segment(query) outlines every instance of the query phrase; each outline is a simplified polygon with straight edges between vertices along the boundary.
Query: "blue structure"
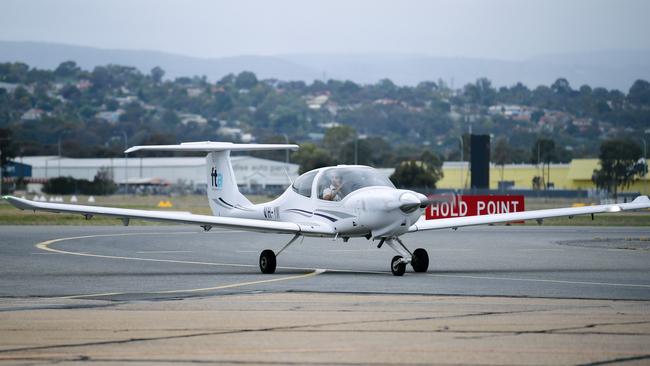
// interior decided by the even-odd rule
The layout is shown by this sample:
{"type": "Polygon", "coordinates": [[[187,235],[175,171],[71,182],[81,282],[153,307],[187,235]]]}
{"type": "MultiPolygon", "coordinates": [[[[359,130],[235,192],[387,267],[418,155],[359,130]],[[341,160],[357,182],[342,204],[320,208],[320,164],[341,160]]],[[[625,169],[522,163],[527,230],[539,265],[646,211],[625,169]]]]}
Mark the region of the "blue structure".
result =
{"type": "Polygon", "coordinates": [[[2,169],[4,174],[2,174],[3,178],[10,178],[32,177],[32,166],[13,161],[9,161],[2,169]]]}

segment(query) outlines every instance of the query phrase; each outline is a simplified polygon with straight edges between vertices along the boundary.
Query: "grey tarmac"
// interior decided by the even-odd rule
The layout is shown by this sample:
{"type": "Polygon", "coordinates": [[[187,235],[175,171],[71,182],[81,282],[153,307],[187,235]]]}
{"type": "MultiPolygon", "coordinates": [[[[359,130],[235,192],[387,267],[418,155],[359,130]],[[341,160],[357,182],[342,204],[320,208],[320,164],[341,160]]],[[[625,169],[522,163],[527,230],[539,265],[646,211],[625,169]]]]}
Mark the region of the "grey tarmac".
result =
{"type": "Polygon", "coordinates": [[[650,230],[646,228],[491,226],[405,235],[403,239],[410,250],[423,246],[431,258],[429,273],[417,274],[407,270],[405,277],[392,277],[389,266],[392,250],[361,238],[347,242],[307,238],[294,244],[278,257],[278,271],[273,275],[260,274],[256,259],[263,248],[279,250],[290,236],[215,230],[208,232],[185,226],[123,227],[1,226],[0,239],[0,362],[14,364],[78,363],[109,364],[209,363],[222,364],[555,364],[650,363],[650,230]]]}

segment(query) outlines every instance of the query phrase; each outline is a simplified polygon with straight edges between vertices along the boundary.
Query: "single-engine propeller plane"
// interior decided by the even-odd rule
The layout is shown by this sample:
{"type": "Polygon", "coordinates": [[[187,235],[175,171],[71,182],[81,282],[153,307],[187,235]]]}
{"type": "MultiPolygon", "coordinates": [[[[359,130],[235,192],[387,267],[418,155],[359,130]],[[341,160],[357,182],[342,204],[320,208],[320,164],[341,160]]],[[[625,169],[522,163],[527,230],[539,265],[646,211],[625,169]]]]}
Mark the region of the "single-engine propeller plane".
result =
{"type": "Polygon", "coordinates": [[[122,219],[126,226],[131,218],[200,225],[206,231],[214,227],[219,227],[269,233],[293,234],[292,238],[278,252],[268,249],[262,251],[259,258],[259,266],[262,273],[275,273],[276,257],[302,236],[340,238],[345,241],[356,236],[379,242],[378,249],[386,244],[399,254],[392,259],[390,267],[393,275],[402,276],[409,263],[415,272],[426,272],[430,266],[427,251],[421,248],[411,251],[402,243],[401,236],[413,232],[528,220],[541,220],[545,218],[616,212],[650,208],[650,201],[647,196],[641,196],[629,203],[551,209],[432,220],[425,220],[422,213],[427,206],[438,201],[417,192],[395,188],[391,181],[372,167],[355,165],[342,165],[312,170],[299,176],[281,196],[267,203],[253,204],[239,192],[230,160],[230,151],[246,151],[287,149],[296,150],[299,146],[290,144],[240,144],[204,141],[167,145],[137,146],[129,148],[126,153],[138,151],[183,151],[206,152],[207,196],[213,216],[184,213],[140,210],[54,203],[37,202],[10,196],[3,197],[19,209],[82,214],[88,219],[95,215],[113,216],[122,219]]]}

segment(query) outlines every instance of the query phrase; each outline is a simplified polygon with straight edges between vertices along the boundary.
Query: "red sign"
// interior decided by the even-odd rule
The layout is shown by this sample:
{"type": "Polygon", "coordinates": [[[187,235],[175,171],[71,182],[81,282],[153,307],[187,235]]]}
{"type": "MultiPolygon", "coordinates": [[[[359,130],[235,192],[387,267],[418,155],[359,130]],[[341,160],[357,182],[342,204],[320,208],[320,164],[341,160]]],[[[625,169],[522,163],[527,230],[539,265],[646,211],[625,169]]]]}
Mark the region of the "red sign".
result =
{"type": "Polygon", "coordinates": [[[447,202],[442,202],[428,206],[426,209],[425,216],[427,220],[432,219],[486,215],[516,212],[524,211],[524,195],[456,195],[454,199],[447,202]]]}

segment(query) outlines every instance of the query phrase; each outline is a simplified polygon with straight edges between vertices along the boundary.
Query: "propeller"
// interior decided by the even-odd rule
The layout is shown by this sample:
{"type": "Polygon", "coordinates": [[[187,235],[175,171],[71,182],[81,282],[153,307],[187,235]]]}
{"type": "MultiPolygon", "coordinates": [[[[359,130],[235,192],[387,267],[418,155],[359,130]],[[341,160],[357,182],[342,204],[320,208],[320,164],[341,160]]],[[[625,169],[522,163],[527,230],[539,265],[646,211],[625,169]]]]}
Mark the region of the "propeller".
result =
{"type": "Polygon", "coordinates": [[[424,208],[430,205],[434,204],[445,203],[449,203],[453,202],[455,198],[454,195],[446,194],[431,195],[425,199],[419,200],[414,194],[408,193],[404,193],[400,198],[400,204],[399,208],[406,213],[410,213],[414,211],[419,208],[424,208]]]}

